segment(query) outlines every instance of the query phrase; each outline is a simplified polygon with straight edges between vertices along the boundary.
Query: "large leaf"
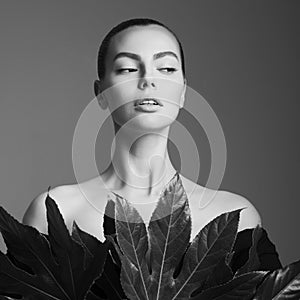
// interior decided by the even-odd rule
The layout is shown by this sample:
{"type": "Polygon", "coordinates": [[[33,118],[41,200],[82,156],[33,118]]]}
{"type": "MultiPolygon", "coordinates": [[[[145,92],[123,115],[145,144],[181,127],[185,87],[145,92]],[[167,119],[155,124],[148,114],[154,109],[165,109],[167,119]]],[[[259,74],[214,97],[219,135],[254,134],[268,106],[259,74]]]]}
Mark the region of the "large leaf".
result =
{"type": "Polygon", "coordinates": [[[234,252],[226,254],[222,258],[214,268],[210,275],[208,276],[203,285],[193,292],[192,296],[197,294],[199,291],[208,289],[209,288],[223,284],[229,281],[233,278],[233,273],[230,267],[229,262],[234,252]]]}
{"type": "Polygon", "coordinates": [[[102,243],[95,238],[87,234],[83,236],[82,232],[74,223],[73,230],[73,237],[71,237],[65,225],[62,217],[55,202],[48,195],[46,199],[47,216],[48,224],[48,236],[42,234],[33,227],[21,224],[0,207],[0,229],[7,247],[7,254],[0,253],[0,294],[13,297],[24,297],[21,299],[84,299],[91,286],[97,277],[101,275],[106,257],[108,243],[102,243]]]}
{"type": "MultiPolygon", "coordinates": [[[[249,250],[249,256],[247,262],[235,272],[234,276],[230,267],[230,262],[233,256],[234,252],[228,254],[221,259],[205,282],[205,284],[201,288],[205,290],[212,287],[216,287],[230,281],[234,278],[238,277],[243,274],[249,273],[252,271],[257,271],[260,266],[260,263],[257,251],[257,245],[262,232],[262,228],[258,225],[252,232],[252,244],[249,250]]],[[[233,284],[241,282],[241,278],[237,281],[233,281],[233,284]]],[[[254,278],[257,278],[257,272],[254,278]]],[[[237,289],[241,289],[238,286],[237,289]]],[[[216,290],[221,290],[220,288],[216,290]]]]}
{"type": "Polygon", "coordinates": [[[116,209],[115,214],[117,239],[118,245],[116,246],[122,262],[121,282],[126,295],[131,299],[188,299],[196,289],[203,285],[206,279],[225,256],[232,251],[233,246],[237,233],[240,209],[220,215],[204,227],[193,240],[191,244],[188,243],[190,237],[191,223],[187,199],[179,177],[177,173],[170,181],[159,199],[149,224],[149,238],[144,222],[134,207],[119,195],[115,194],[116,209]],[[183,256],[182,266],[178,272],[178,276],[174,276],[180,260],[183,256]],[[150,270],[145,258],[150,250],[150,270]],[[150,240],[150,248],[147,246],[150,240]]]}
{"type": "Polygon", "coordinates": [[[126,200],[116,194],[116,206],[115,219],[117,220],[116,225],[117,240],[123,253],[121,256],[122,265],[121,276],[121,282],[126,295],[131,299],[150,299],[148,294],[147,287],[151,285],[151,280],[149,271],[145,257],[148,249],[148,238],[145,225],[141,217],[135,208],[129,204],[126,200]]]}
{"type": "Polygon", "coordinates": [[[215,267],[224,256],[231,252],[237,235],[239,216],[241,209],[239,209],[231,212],[222,214],[213,220],[204,227],[193,240],[184,257],[182,271],[175,280],[172,290],[173,291],[165,289],[167,293],[172,293],[172,299],[186,299],[191,296],[192,292],[198,288],[213,271],[215,267]]]}
{"type": "MultiPolygon", "coordinates": [[[[114,259],[113,251],[117,251],[114,248],[110,247],[107,255],[105,264],[104,269],[100,278],[98,278],[92,287],[90,292],[94,292],[96,295],[100,295],[106,299],[113,300],[126,299],[126,295],[125,295],[120,282],[120,274],[121,270],[119,266],[114,259]]],[[[89,296],[87,299],[90,300],[89,296]]]]}
{"type": "MultiPolygon", "coordinates": [[[[100,296],[106,299],[115,300],[121,299],[125,298],[124,293],[121,287],[119,273],[115,270],[116,266],[112,260],[110,252],[115,250],[112,244],[108,244],[106,258],[104,268],[102,272],[100,277],[95,281],[88,294],[86,300],[101,299],[100,296]]],[[[86,260],[87,266],[92,273],[93,269],[97,267],[99,256],[102,252],[99,252],[99,242],[96,238],[92,237],[87,233],[83,231],[79,228],[75,222],[74,222],[72,234],[72,238],[82,245],[86,251],[86,260]]]]}
{"type": "Polygon", "coordinates": [[[162,297],[163,288],[167,285],[171,285],[173,278],[172,276],[186,249],[189,243],[191,232],[191,223],[190,210],[188,205],[187,196],[182,185],[181,179],[179,177],[173,177],[160,197],[156,207],[151,217],[148,229],[151,247],[150,257],[152,282],[149,288],[149,292],[153,293],[154,298],[159,299],[162,297]]]}
{"type": "Polygon", "coordinates": [[[249,257],[246,263],[239,269],[238,269],[234,275],[234,277],[236,277],[249,272],[257,270],[260,266],[260,262],[257,251],[257,245],[262,233],[262,229],[258,224],[254,230],[253,229],[252,236],[252,244],[249,250],[249,257]]]}
{"type": "Polygon", "coordinates": [[[104,269],[100,278],[98,278],[90,290],[94,292],[98,295],[101,295],[107,299],[112,300],[127,299],[120,282],[121,262],[117,252],[114,246],[116,237],[115,230],[115,224],[114,219],[109,216],[114,215],[115,204],[111,200],[106,206],[105,213],[103,217],[103,230],[106,237],[111,243],[109,247],[105,264],[104,269]]]}
{"type": "Polygon", "coordinates": [[[278,300],[291,299],[300,299],[300,260],[292,263],[281,269],[278,269],[274,271],[269,273],[263,282],[260,286],[254,298],[252,299],[257,300],[274,299],[278,300]]]}
{"type": "MultiPolygon", "coordinates": [[[[257,272],[253,272],[244,274],[240,276],[234,278],[230,281],[225,284],[208,289],[204,291],[200,294],[191,299],[195,300],[237,300],[235,299],[248,300],[252,299],[256,291],[256,288],[261,282],[267,273],[266,271],[259,271],[257,272]]],[[[270,298],[262,298],[266,300],[270,298]]]]}

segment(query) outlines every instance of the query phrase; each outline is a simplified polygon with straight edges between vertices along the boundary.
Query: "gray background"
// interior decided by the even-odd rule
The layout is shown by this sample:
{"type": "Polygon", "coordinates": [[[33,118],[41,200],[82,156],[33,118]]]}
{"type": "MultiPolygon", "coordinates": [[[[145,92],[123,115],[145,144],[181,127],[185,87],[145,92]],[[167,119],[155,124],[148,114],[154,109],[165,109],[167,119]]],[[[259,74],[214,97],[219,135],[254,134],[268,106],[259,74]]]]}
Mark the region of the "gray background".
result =
{"type": "MultiPolygon", "coordinates": [[[[226,137],[228,154],[226,173],[220,188],[243,195],[253,203],[259,211],[270,238],[275,243],[283,265],[288,264],[300,258],[299,221],[300,200],[297,193],[299,174],[299,74],[299,16],[299,2],[293,1],[172,1],[71,1],[28,1],[1,1],[0,20],[1,55],[0,60],[0,132],[1,142],[0,163],[1,205],[19,220],[32,199],[50,186],[75,183],[72,166],[71,151],[73,132],[80,114],[93,97],[93,81],[96,77],[96,57],[100,41],[112,27],[123,20],[134,17],[152,17],[166,23],[177,33],[183,44],[185,52],[188,84],[205,98],[213,108],[221,123],[226,137]]],[[[204,163],[198,183],[205,184],[209,163],[204,163]]],[[[199,147],[200,155],[209,153],[209,147],[201,139],[199,147]]],[[[104,167],[109,156],[103,153],[99,168],[104,167]]],[[[109,145],[109,132],[105,145],[109,145]]],[[[1,241],[1,249],[6,249],[1,241]]]]}

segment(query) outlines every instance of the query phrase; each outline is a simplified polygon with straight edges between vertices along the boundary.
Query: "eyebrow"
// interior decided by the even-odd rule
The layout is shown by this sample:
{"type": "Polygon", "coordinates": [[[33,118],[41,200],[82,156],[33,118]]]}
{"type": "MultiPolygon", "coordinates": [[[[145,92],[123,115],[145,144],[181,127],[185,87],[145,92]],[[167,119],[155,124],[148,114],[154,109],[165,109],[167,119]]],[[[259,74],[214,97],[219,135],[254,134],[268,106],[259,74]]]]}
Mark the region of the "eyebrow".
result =
{"type": "MultiPolygon", "coordinates": [[[[127,52],[120,52],[114,57],[113,61],[114,61],[121,57],[127,57],[136,60],[141,61],[141,56],[133,53],[127,52]]],[[[176,58],[179,61],[178,57],[174,52],[170,51],[162,51],[164,52],[159,52],[153,55],[153,59],[155,60],[166,56],[172,56],[176,58]]]]}

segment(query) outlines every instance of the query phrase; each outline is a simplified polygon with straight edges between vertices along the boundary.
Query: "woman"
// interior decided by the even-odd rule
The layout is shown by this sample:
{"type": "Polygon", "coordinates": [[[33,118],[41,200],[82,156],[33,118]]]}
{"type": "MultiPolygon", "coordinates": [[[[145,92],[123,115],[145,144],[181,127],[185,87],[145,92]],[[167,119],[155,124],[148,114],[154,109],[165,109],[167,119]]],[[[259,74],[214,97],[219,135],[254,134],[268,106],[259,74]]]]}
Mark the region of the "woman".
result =
{"type": "MultiPolygon", "coordinates": [[[[50,191],[50,195],[57,203],[67,225],[70,230],[74,219],[82,229],[104,241],[104,235],[99,225],[105,209],[108,191],[113,191],[126,199],[134,205],[146,223],[148,223],[160,193],[176,172],[170,160],[167,149],[167,143],[169,130],[185,100],[186,82],[183,50],[180,42],[174,33],[164,25],[152,19],[133,19],[121,23],[110,31],[103,41],[99,51],[98,64],[99,79],[94,82],[95,93],[102,109],[109,109],[112,114],[115,132],[115,151],[109,167],[97,177],[80,184],[58,186],[50,191]],[[114,98],[104,96],[107,91],[114,98]],[[173,83],[173,89],[168,88],[168,83],[173,83]],[[160,97],[163,92],[168,98],[160,97]]],[[[212,191],[205,188],[180,175],[185,190],[188,196],[192,222],[191,240],[210,221],[222,213],[245,207],[241,212],[233,262],[235,270],[246,261],[251,241],[251,232],[257,225],[261,225],[260,215],[252,204],[242,196],[225,191],[212,191]],[[205,190],[207,195],[216,194],[204,209],[198,210],[198,200],[205,190]]],[[[47,232],[46,212],[44,202],[48,192],[44,192],[32,201],[23,218],[23,223],[35,227],[43,233],[47,232]]],[[[282,267],[275,249],[265,230],[258,245],[261,263],[261,269],[270,270],[282,267]]]]}

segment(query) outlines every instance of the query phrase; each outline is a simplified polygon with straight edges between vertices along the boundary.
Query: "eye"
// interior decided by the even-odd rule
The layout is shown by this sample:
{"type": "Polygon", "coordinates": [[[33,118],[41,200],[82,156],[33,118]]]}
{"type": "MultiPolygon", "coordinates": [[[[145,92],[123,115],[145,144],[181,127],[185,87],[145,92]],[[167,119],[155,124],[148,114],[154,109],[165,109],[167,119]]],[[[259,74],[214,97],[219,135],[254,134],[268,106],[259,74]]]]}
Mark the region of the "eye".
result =
{"type": "Polygon", "coordinates": [[[170,74],[168,73],[173,73],[177,71],[177,69],[172,67],[166,67],[164,68],[159,68],[158,70],[162,72],[166,73],[170,74]]]}
{"type": "Polygon", "coordinates": [[[123,73],[128,73],[137,71],[137,69],[133,68],[119,68],[121,69],[117,69],[116,71],[118,74],[123,73]]]}

